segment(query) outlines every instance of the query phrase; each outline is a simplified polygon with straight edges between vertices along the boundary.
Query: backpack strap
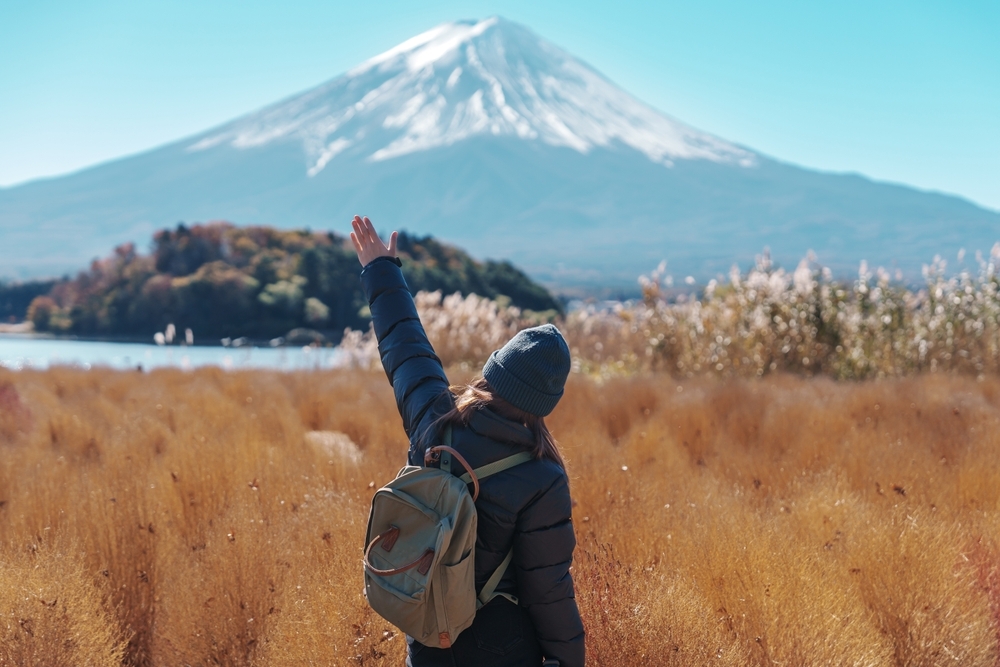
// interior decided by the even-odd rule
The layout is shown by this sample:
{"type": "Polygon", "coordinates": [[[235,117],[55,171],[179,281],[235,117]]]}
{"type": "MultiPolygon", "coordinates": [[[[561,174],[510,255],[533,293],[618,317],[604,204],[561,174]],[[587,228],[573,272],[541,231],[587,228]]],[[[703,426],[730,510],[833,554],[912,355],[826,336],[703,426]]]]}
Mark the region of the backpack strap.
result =
{"type": "Polygon", "coordinates": [[[483,466],[472,471],[472,474],[466,473],[460,476],[461,480],[467,483],[471,483],[473,474],[477,479],[482,479],[534,459],[534,454],[524,451],[483,466]]]}
{"type": "Polygon", "coordinates": [[[491,576],[478,596],[477,603],[477,609],[481,608],[491,601],[495,597],[504,597],[514,604],[518,605],[518,597],[505,593],[496,593],[495,591],[508,567],[512,559],[513,553],[513,547],[498,567],[491,576]]]}
{"type": "MultiPolygon", "coordinates": [[[[513,547],[491,576],[480,593],[477,600],[477,609],[484,606],[496,597],[504,597],[515,605],[519,603],[518,598],[511,594],[495,592],[513,557],[513,547]]],[[[479,479],[495,474],[534,459],[534,455],[529,452],[522,452],[475,469],[472,473],[479,479]]],[[[468,483],[473,478],[467,473],[460,478],[468,483]]]]}
{"type": "Polygon", "coordinates": [[[472,483],[474,488],[473,500],[478,499],[479,489],[479,480],[535,459],[531,452],[523,451],[473,470],[461,454],[450,446],[452,439],[452,429],[450,423],[445,426],[444,435],[444,445],[432,447],[425,452],[424,463],[428,465],[435,460],[439,460],[440,468],[452,474],[452,459],[457,459],[460,464],[468,471],[458,478],[467,484],[472,483]]]}

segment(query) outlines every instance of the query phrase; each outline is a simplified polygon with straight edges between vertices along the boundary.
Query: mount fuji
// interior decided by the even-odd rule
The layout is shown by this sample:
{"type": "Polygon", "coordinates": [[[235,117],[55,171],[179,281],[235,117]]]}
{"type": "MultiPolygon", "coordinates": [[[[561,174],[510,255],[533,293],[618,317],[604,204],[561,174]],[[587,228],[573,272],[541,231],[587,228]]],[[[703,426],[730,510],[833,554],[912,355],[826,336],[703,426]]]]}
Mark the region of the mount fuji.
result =
{"type": "Polygon", "coordinates": [[[493,19],[443,24],[408,40],[320,86],[193,137],[75,173],[0,190],[0,277],[31,277],[76,270],[122,241],[145,242],[156,229],[184,222],[224,219],[239,223],[346,230],[354,213],[368,214],[380,228],[432,234],[484,258],[510,259],[541,281],[560,288],[627,286],[666,257],[673,272],[705,279],[751,259],[767,245],[775,259],[790,265],[813,249],[823,264],[845,273],[863,259],[915,275],[922,262],[966,248],[988,250],[1000,237],[1000,214],[957,197],[875,182],[859,175],[822,173],[786,164],[684,124],[635,99],[587,65],[517,23],[493,19]]]}

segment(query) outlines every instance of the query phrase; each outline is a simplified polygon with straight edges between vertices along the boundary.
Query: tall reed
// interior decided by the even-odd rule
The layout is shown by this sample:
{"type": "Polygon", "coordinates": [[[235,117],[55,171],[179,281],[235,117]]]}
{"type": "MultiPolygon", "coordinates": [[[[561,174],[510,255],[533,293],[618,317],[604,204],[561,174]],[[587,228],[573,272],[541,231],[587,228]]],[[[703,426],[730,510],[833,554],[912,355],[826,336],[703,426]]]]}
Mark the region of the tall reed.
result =
{"type": "MultiPolygon", "coordinates": [[[[925,268],[922,287],[904,285],[882,268],[872,271],[862,263],[856,281],[835,281],[830,271],[806,257],[791,273],[773,265],[765,253],[746,274],[734,269],[725,281],[710,280],[702,290],[678,293],[664,265],[640,280],[644,297],[638,301],[584,305],[558,323],[571,345],[578,370],[603,377],[651,370],[685,378],[707,375],[723,377],[758,377],[774,373],[854,379],[904,377],[923,372],[954,371],[975,376],[1000,372],[1000,243],[988,258],[977,257],[976,268],[948,275],[945,261],[938,259],[925,268]]],[[[443,295],[436,293],[417,293],[416,300],[426,330],[446,362],[475,367],[517,330],[538,323],[518,309],[475,296],[443,295]]],[[[344,346],[359,367],[377,365],[377,352],[372,333],[348,332],[344,346]]]]}
{"type": "MultiPolygon", "coordinates": [[[[962,665],[995,667],[1000,659],[1000,477],[996,433],[1000,418],[1000,379],[939,374],[855,384],[778,374],[760,379],[675,379],[663,374],[595,379],[575,373],[549,423],[568,461],[578,541],[573,572],[593,665],[962,665]]],[[[359,371],[283,373],[161,370],[148,373],[61,369],[0,374],[0,665],[54,664],[399,665],[404,638],[365,606],[359,560],[370,497],[404,462],[406,443],[384,374],[359,371]]]]}

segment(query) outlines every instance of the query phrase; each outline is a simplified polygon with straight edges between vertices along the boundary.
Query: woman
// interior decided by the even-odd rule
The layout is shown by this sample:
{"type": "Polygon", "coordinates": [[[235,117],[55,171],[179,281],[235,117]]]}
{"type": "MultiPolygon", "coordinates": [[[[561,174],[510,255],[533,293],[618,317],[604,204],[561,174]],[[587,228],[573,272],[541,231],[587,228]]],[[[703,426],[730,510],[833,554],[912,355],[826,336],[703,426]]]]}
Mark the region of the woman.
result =
{"type": "Polygon", "coordinates": [[[476,588],[478,592],[513,548],[513,557],[495,591],[500,594],[478,611],[472,626],[461,633],[450,649],[429,648],[408,637],[408,667],[498,667],[548,664],[575,667],[584,666],[584,631],[575,601],[570,568],[575,543],[568,481],[561,458],[543,420],[561,398],[570,367],[569,347],[552,324],[522,331],[488,359],[481,377],[466,387],[451,391],[441,364],[423,330],[396,255],[396,231],[385,247],[368,218],[354,217],[351,237],[362,267],[361,279],[370,307],[382,362],[393,389],[410,444],[408,457],[410,465],[423,465],[425,449],[436,441],[444,423],[452,422],[452,445],[474,469],[528,449],[535,459],[482,480],[476,505],[479,518],[475,557],[476,588]]]}

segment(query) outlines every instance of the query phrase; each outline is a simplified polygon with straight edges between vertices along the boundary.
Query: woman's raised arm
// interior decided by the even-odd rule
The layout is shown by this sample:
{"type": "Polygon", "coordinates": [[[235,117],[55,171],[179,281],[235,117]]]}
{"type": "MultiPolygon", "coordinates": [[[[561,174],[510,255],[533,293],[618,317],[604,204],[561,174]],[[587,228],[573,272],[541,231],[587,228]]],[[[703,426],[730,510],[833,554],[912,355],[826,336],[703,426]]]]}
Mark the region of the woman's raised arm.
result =
{"type": "Polygon", "coordinates": [[[382,243],[369,219],[354,216],[351,238],[363,269],[361,275],[362,285],[369,304],[382,363],[395,395],[399,411],[410,442],[409,460],[412,465],[422,465],[424,448],[432,438],[425,437],[425,431],[438,417],[451,409],[453,402],[443,368],[422,327],[411,295],[404,280],[396,253],[397,232],[392,232],[388,246],[382,243]]]}

